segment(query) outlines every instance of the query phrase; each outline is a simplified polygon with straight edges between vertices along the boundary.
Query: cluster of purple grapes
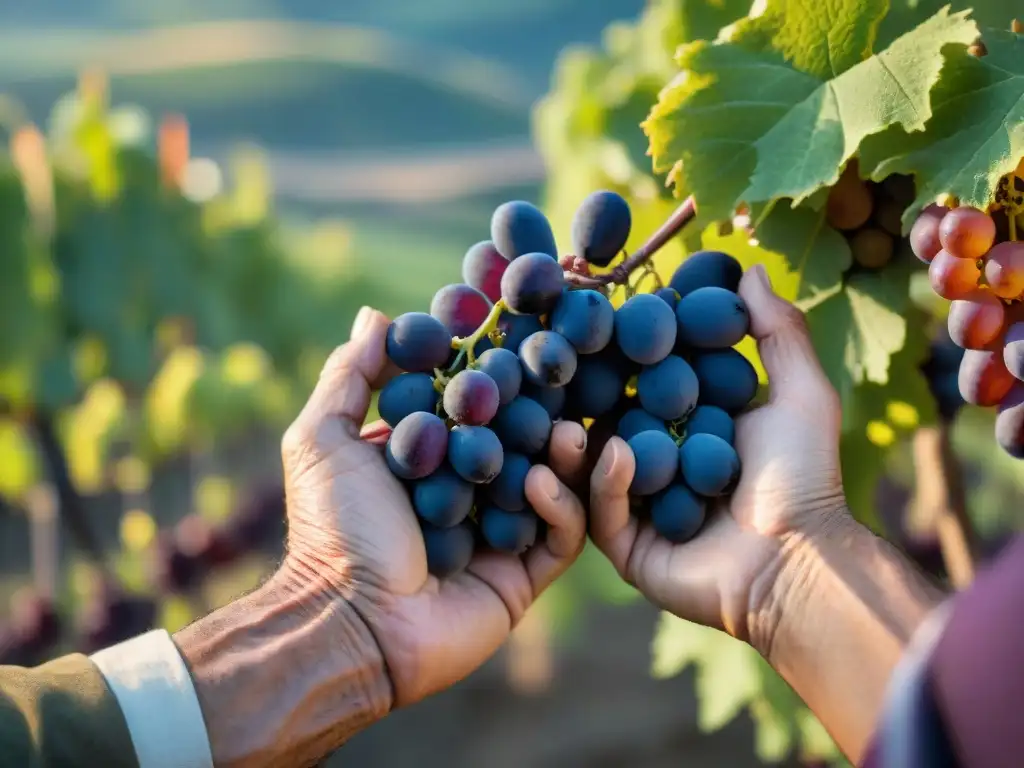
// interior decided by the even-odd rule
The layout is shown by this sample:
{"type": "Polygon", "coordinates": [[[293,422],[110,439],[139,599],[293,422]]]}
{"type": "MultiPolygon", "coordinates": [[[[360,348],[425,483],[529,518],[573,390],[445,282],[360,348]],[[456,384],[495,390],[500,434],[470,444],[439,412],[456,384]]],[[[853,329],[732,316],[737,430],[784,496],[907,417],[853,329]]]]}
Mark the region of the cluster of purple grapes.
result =
{"type": "Polygon", "coordinates": [[[910,245],[920,260],[928,264],[929,281],[936,294],[950,301],[947,329],[951,340],[964,351],[959,362],[958,387],[963,400],[974,405],[997,408],[995,436],[1002,449],[1016,458],[1024,458],[1024,242],[1017,241],[1016,210],[1024,207],[1024,183],[1014,175],[1004,178],[997,196],[998,203],[988,212],[965,206],[951,208],[932,204],[921,213],[910,232],[910,245]]]}
{"type": "MultiPolygon", "coordinates": [[[[158,536],[150,561],[156,586],[164,594],[188,594],[200,586],[213,570],[237,561],[244,553],[268,546],[280,546],[284,529],[285,509],[283,488],[275,487],[249,495],[222,525],[214,525],[197,515],[189,515],[158,536]]],[[[158,600],[150,596],[129,593],[119,587],[112,578],[107,578],[83,608],[74,632],[73,647],[80,652],[90,653],[133,637],[153,627],[158,614],[158,600]]],[[[57,648],[66,635],[65,622],[54,600],[27,588],[14,596],[9,624],[0,629],[0,663],[28,666],[42,662],[57,648]]]]}
{"type": "Polygon", "coordinates": [[[654,527],[673,542],[694,537],[704,521],[706,500],[729,493],[739,479],[740,463],[734,447],[733,414],[747,406],[759,386],[753,366],[733,347],[748,333],[749,317],[737,290],[742,269],[737,261],[724,253],[705,252],[693,255],[656,294],[633,294],[616,311],[603,289],[578,286],[563,269],[564,263],[589,272],[589,265],[607,267],[623,250],[633,225],[628,203],[612,191],[592,193],[577,210],[572,227],[573,256],[560,262],[551,226],[541,210],[522,200],[503,204],[492,215],[490,239],[472,246],[462,261],[464,283],[445,286],[434,296],[429,313],[413,312],[397,317],[388,330],[387,354],[403,372],[384,387],[377,402],[380,416],[392,429],[384,453],[392,473],[405,482],[423,531],[430,573],[442,578],[464,570],[477,547],[515,554],[526,552],[543,534],[543,526],[524,493],[527,475],[534,463],[543,462],[555,421],[613,424],[637,457],[631,495],[647,501],[654,527]]]}

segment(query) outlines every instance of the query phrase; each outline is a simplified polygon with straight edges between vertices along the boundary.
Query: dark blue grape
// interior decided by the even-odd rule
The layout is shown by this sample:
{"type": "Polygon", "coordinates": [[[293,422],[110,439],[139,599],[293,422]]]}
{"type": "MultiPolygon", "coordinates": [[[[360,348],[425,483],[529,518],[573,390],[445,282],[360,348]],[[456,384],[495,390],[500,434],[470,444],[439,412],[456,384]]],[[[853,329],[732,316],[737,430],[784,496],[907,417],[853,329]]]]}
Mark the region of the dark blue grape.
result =
{"type": "Polygon", "coordinates": [[[517,315],[505,312],[501,316],[498,323],[498,328],[505,336],[501,347],[517,354],[522,342],[532,334],[545,329],[539,318],[533,315],[517,315]]]}
{"type": "Polygon", "coordinates": [[[701,353],[693,358],[692,365],[700,384],[700,398],[702,404],[714,405],[730,413],[734,413],[746,407],[756,395],[758,386],[757,372],[749,361],[740,353],[732,348],[718,351],[701,353]]]}
{"type": "Polygon", "coordinates": [[[653,295],[654,295],[666,302],[674,312],[680,299],[679,294],[671,286],[667,286],[654,291],[653,295]]]}
{"type": "Polygon", "coordinates": [[[557,259],[558,253],[552,229],[546,215],[535,206],[526,201],[512,201],[503,204],[496,209],[491,219],[491,239],[500,253],[510,261],[517,259],[527,254],[536,253],[546,254],[553,259],[557,259]]]}
{"type": "Polygon", "coordinates": [[[463,479],[448,466],[443,465],[430,476],[415,482],[413,489],[413,507],[421,519],[439,528],[447,528],[457,525],[467,518],[474,504],[474,486],[463,479]]]}
{"type": "Polygon", "coordinates": [[[481,426],[458,426],[451,430],[448,442],[448,460],[454,470],[463,478],[472,483],[481,484],[491,482],[501,471],[503,464],[503,450],[501,442],[492,430],[481,426]]]}
{"type": "Polygon", "coordinates": [[[670,354],[676,342],[677,327],[676,316],[664,301],[650,294],[638,294],[627,300],[615,313],[615,335],[618,346],[628,359],[643,365],[650,365],[659,362],[670,354]]]}
{"type": "Polygon", "coordinates": [[[552,331],[540,331],[527,338],[519,348],[519,356],[526,379],[539,386],[558,387],[565,386],[573,377],[577,369],[577,353],[571,344],[561,335],[552,331]]]}
{"type": "Polygon", "coordinates": [[[740,460],[734,448],[728,443],[716,435],[699,433],[687,437],[679,449],[679,462],[684,482],[697,493],[706,497],[716,497],[730,492],[738,480],[740,473],[740,460]]]}
{"type": "Polygon", "coordinates": [[[595,355],[586,355],[580,356],[576,374],[567,387],[569,408],[574,418],[596,418],[611,411],[623,396],[626,383],[626,378],[615,365],[610,357],[599,353],[595,355]]]}
{"type": "Polygon", "coordinates": [[[510,312],[523,315],[538,315],[550,312],[560,297],[565,285],[564,272],[561,266],[550,256],[540,253],[527,253],[514,261],[505,272],[501,282],[502,296],[510,312]]]}
{"type": "Polygon", "coordinates": [[[443,421],[435,414],[423,412],[414,412],[403,419],[393,430],[388,440],[385,452],[386,459],[391,472],[398,477],[407,480],[421,479],[431,474],[439,468],[443,462],[448,448],[448,430],[443,421]]]}
{"type": "Polygon", "coordinates": [[[1018,459],[1024,458],[1024,383],[1018,383],[1003,400],[999,407],[995,423],[995,436],[998,444],[1011,456],[1018,459]]]}
{"type": "Polygon", "coordinates": [[[1020,381],[1024,381],[1024,322],[1017,322],[1010,326],[1006,333],[1003,343],[1003,349],[1004,363],[1011,374],[1020,381]]]}
{"type": "Polygon", "coordinates": [[[386,338],[386,349],[388,357],[402,370],[414,372],[427,372],[446,365],[451,349],[451,335],[442,323],[430,315],[420,312],[410,312],[399,316],[389,325],[386,338]]]}
{"type": "Polygon", "coordinates": [[[424,540],[428,572],[441,580],[464,571],[472,559],[475,546],[474,530],[465,522],[449,528],[438,528],[427,523],[420,523],[424,540]]]}
{"type": "Polygon", "coordinates": [[[501,407],[491,425],[507,450],[528,455],[533,455],[542,451],[547,444],[552,430],[552,422],[550,416],[543,406],[535,401],[521,395],[508,405],[501,407]]]}
{"type": "Polygon", "coordinates": [[[582,354],[592,354],[603,350],[611,341],[613,335],[615,322],[615,309],[604,295],[592,289],[564,291],[551,314],[551,329],[562,335],[582,354]]]}
{"type": "Polygon", "coordinates": [[[492,242],[488,240],[477,243],[469,249],[464,257],[462,265],[462,274],[464,282],[482,293],[494,303],[501,297],[500,280],[509,263],[498,251],[492,242]]]}
{"type": "Polygon", "coordinates": [[[485,351],[477,360],[478,369],[492,378],[497,386],[500,403],[504,405],[512,401],[519,393],[522,383],[522,370],[518,356],[512,350],[504,348],[496,348],[485,351]]]}
{"type": "Polygon", "coordinates": [[[485,541],[494,550],[511,554],[522,554],[536,542],[538,534],[538,518],[535,512],[529,509],[518,511],[508,511],[496,506],[489,506],[483,509],[480,519],[480,527],[485,541]]]}
{"type": "Polygon", "coordinates": [[[643,366],[627,357],[620,347],[617,343],[612,343],[596,355],[612,366],[626,379],[638,374],[643,366]]]}
{"type": "Polygon", "coordinates": [[[689,415],[694,409],[702,392],[697,376],[692,367],[684,359],[674,356],[670,356],[655,365],[645,367],[638,376],[637,387],[638,397],[643,408],[653,415],[667,421],[675,421],[689,415]]]}
{"type": "Polygon", "coordinates": [[[714,434],[729,443],[734,445],[735,435],[735,424],[731,416],[724,410],[712,405],[699,405],[686,421],[685,426],[686,435],[701,433],[714,434]]]}
{"type": "Polygon", "coordinates": [[[405,373],[392,378],[382,389],[378,398],[378,411],[380,416],[389,426],[394,427],[409,414],[419,411],[434,413],[440,396],[434,385],[434,377],[426,373],[405,373]]]}
{"type": "Polygon", "coordinates": [[[739,262],[730,255],[715,251],[703,251],[692,254],[676,271],[670,281],[670,285],[682,298],[698,289],[706,287],[718,287],[734,292],[738,289],[743,270],[739,262]]]}
{"type": "Polygon", "coordinates": [[[520,391],[522,395],[540,404],[548,413],[552,420],[557,419],[561,416],[565,407],[567,398],[567,389],[562,387],[542,387],[525,380],[520,391]]]}
{"type": "Polygon", "coordinates": [[[706,502],[695,494],[683,484],[676,482],[654,497],[650,506],[651,522],[656,532],[669,541],[678,544],[684,543],[692,539],[698,532],[704,523],[706,512],[706,502]]]}
{"type": "Polygon", "coordinates": [[[586,198],[575,213],[571,228],[572,245],[575,256],[581,256],[590,263],[600,267],[607,267],[624,248],[630,233],[632,221],[629,205],[619,194],[611,191],[599,191],[593,193],[586,198]]]}
{"type": "Polygon", "coordinates": [[[488,424],[493,418],[499,406],[499,392],[496,382],[487,374],[478,370],[465,370],[456,374],[446,385],[443,396],[443,404],[445,411],[454,422],[461,425],[480,426],[488,424]]]}
{"type": "Polygon", "coordinates": [[[628,441],[638,434],[645,431],[660,431],[668,435],[668,429],[664,421],[652,415],[641,408],[633,408],[624,413],[617,423],[616,434],[624,440],[628,441]]]}
{"type": "Polygon", "coordinates": [[[430,307],[430,315],[438,319],[448,330],[451,336],[465,338],[471,335],[484,323],[492,308],[491,301],[482,293],[466,284],[451,284],[441,288],[433,297],[430,307]]]}
{"type": "Polygon", "coordinates": [[[738,294],[717,287],[705,287],[692,292],[680,300],[675,313],[678,324],[678,338],[689,346],[698,349],[723,349],[732,347],[748,334],[750,321],[746,304],[738,294]]]}
{"type": "Polygon", "coordinates": [[[486,487],[491,500],[498,506],[509,511],[517,511],[526,508],[527,504],[525,492],[526,479],[532,465],[529,459],[521,454],[509,452],[505,454],[502,469],[498,476],[486,487]]]}
{"type": "Polygon", "coordinates": [[[635,456],[635,473],[628,493],[635,496],[650,496],[666,488],[676,476],[679,466],[679,456],[675,441],[665,432],[652,430],[639,433],[626,442],[635,456]]]}

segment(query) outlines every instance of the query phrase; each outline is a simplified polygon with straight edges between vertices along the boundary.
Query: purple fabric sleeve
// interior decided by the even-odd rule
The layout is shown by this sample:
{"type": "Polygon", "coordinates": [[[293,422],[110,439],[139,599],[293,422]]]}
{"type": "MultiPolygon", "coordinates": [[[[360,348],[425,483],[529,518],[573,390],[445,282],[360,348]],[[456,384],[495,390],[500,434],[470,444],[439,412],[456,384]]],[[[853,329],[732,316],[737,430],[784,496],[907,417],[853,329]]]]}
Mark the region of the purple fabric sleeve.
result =
{"type": "Polygon", "coordinates": [[[894,674],[876,737],[861,764],[863,768],[921,768],[933,766],[963,766],[967,768],[996,768],[1021,765],[1024,753],[1024,664],[1020,663],[1024,642],[1024,537],[1017,537],[993,566],[981,572],[970,589],[950,602],[922,627],[894,674]]]}
{"type": "Polygon", "coordinates": [[[1024,762],[1024,606],[1024,537],[1018,536],[990,568],[979,574],[972,588],[955,600],[949,622],[932,655],[929,675],[937,709],[946,725],[950,740],[961,764],[970,768],[978,767],[1021,766],[1024,762]]]}

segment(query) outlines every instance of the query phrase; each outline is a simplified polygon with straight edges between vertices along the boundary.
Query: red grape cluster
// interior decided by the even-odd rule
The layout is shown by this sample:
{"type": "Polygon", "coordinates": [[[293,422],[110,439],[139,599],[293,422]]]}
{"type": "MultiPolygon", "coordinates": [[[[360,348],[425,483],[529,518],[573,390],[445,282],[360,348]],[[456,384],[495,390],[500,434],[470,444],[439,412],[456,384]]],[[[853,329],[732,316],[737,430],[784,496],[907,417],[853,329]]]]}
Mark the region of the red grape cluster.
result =
{"type": "Polygon", "coordinates": [[[936,294],[950,301],[947,327],[951,340],[965,351],[960,363],[958,381],[960,394],[968,404],[998,408],[995,431],[999,445],[1015,458],[1024,458],[1024,277],[1024,243],[1016,241],[1016,214],[1024,204],[1024,190],[1018,189],[1022,182],[1012,175],[1001,183],[993,208],[988,212],[969,207],[928,206],[917,219],[910,234],[911,247],[920,260],[928,264],[929,281],[936,294]]]}
{"type": "Polygon", "coordinates": [[[907,207],[915,197],[913,180],[908,176],[894,175],[879,183],[862,180],[859,176],[857,161],[852,159],[829,194],[826,205],[826,218],[829,224],[845,236],[850,246],[855,265],[863,269],[878,270],[890,263],[902,241],[902,217],[907,207]]]}
{"type": "MultiPolygon", "coordinates": [[[[631,494],[645,503],[656,531],[674,542],[692,539],[704,522],[707,500],[730,493],[740,476],[740,462],[734,447],[733,415],[748,405],[759,385],[752,365],[734,348],[750,328],[746,305],[736,293],[742,270],[734,258],[718,251],[694,254],[657,294],[634,293],[616,311],[589,268],[607,268],[622,252],[631,230],[630,207],[620,195],[605,190],[590,195],[577,210],[572,227],[573,255],[559,259],[551,226],[541,210],[522,200],[501,205],[491,219],[491,238],[472,246],[463,259],[463,283],[441,287],[427,312],[410,312],[396,318],[387,331],[387,353],[403,372],[384,387],[377,402],[381,417],[391,428],[384,453],[391,472],[405,483],[422,530],[430,573],[443,578],[464,570],[478,547],[518,555],[532,547],[543,534],[543,525],[525,497],[526,478],[533,464],[543,463],[555,421],[611,422],[611,431],[627,440],[637,460],[631,494]]],[[[634,258],[612,270],[611,279],[625,281],[642,259],[634,258]]]]}

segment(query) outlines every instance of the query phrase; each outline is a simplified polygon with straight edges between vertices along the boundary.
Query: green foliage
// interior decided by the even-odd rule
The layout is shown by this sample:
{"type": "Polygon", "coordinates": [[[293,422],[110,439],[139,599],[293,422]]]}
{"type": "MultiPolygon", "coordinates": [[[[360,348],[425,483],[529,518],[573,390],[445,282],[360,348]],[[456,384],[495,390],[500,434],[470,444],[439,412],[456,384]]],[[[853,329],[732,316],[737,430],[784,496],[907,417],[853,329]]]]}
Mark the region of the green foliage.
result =
{"type": "Polygon", "coordinates": [[[743,711],[748,711],[757,726],[755,747],[759,757],[766,762],[782,761],[796,749],[804,759],[833,760],[838,758],[838,751],[819,723],[809,713],[789,686],[777,676],[764,659],[750,646],[716,631],[678,618],[668,613],[662,613],[654,636],[652,648],[652,674],[660,679],[677,675],[692,665],[696,668],[696,687],[701,706],[698,717],[701,729],[711,731],[724,727],[743,711]]]}
{"type": "Polygon", "coordinates": [[[989,54],[979,59],[960,49],[948,50],[942,79],[931,95],[931,105],[934,115],[926,132],[914,134],[896,130],[886,132],[865,147],[866,164],[874,178],[884,178],[894,173],[914,174],[917,180],[918,198],[906,214],[907,223],[923,207],[942,194],[952,194],[964,204],[986,209],[999,178],[1015,169],[1024,152],[1024,36],[985,28],[982,35],[989,54]]]}
{"type": "Polygon", "coordinates": [[[970,44],[977,38],[977,26],[962,13],[950,15],[944,10],[875,55],[870,52],[888,5],[886,1],[798,4],[801,24],[784,23],[790,2],[768,2],[765,14],[738,22],[728,40],[711,43],[699,41],[681,48],[676,59],[683,72],[663,91],[646,124],[656,171],[670,172],[679,195],[693,194],[711,218],[728,218],[740,203],[762,203],[785,197],[801,202],[823,187],[832,185],[865,138],[896,124],[910,131],[920,130],[930,115],[929,94],[943,65],[942,48],[948,43],[970,44]],[[829,32],[835,27],[844,30],[842,36],[829,32]]]}
{"type": "MultiPolygon", "coordinates": [[[[920,266],[904,243],[889,266],[877,271],[854,269],[848,240],[826,222],[825,199],[849,161],[858,160],[861,175],[880,182],[896,172],[916,176],[917,196],[904,223],[925,203],[950,193],[984,208],[999,177],[1014,168],[1024,152],[1020,99],[1022,36],[989,29],[1009,27],[1007,8],[998,0],[973,4],[926,0],[840,0],[824,3],[765,0],[749,3],[653,2],[635,24],[614,24],[601,50],[571,50],[559,61],[550,91],[534,115],[537,141],[549,167],[547,210],[563,235],[577,205],[588,192],[604,186],[625,195],[636,212],[631,250],[675,207],[665,187],[679,197],[694,195],[699,219],[657,257],[656,269],[663,280],[695,249],[722,249],[734,255],[745,268],[763,263],[777,292],[804,310],[817,352],[843,403],[841,451],[847,500],[859,520],[881,532],[875,497],[877,484],[913,431],[937,420],[936,405],[919,367],[929,354],[930,312],[942,318],[944,303],[910,301],[920,266]],[[989,54],[979,59],[966,53],[981,29],[989,54]],[[731,224],[737,211],[749,217],[751,230],[731,224]]],[[[717,729],[745,710],[757,723],[757,750],[763,760],[780,761],[793,754],[842,762],[826,732],[795,695],[750,648],[712,631],[663,615],[653,646],[653,674],[669,677],[694,664],[704,729],[717,729]]],[[[766,379],[753,342],[748,339],[739,346],[766,379]]]]}
{"type": "MultiPolygon", "coordinates": [[[[325,279],[292,257],[273,216],[261,166],[243,155],[231,170],[239,186],[199,199],[186,193],[184,178],[170,175],[169,163],[187,172],[187,132],[184,157],[166,137],[154,157],[149,135],[125,128],[132,111],[107,108],[104,90],[86,87],[57,104],[48,138],[26,125],[13,134],[10,154],[0,158],[0,329],[0,398],[13,414],[0,425],[21,438],[8,441],[12,448],[31,438],[19,425],[21,415],[41,410],[57,416],[62,423],[71,471],[84,494],[102,489],[112,443],[151,461],[185,449],[208,448],[262,424],[283,425],[298,407],[316,371],[310,360],[322,360],[339,337],[339,308],[350,304],[355,285],[325,279]]],[[[37,475],[31,451],[2,482],[6,494],[17,498],[37,475]]]]}

